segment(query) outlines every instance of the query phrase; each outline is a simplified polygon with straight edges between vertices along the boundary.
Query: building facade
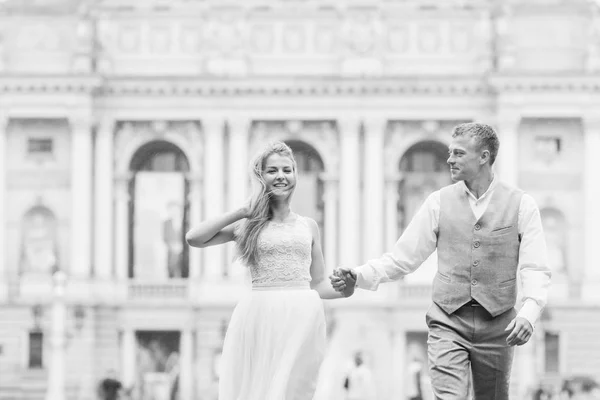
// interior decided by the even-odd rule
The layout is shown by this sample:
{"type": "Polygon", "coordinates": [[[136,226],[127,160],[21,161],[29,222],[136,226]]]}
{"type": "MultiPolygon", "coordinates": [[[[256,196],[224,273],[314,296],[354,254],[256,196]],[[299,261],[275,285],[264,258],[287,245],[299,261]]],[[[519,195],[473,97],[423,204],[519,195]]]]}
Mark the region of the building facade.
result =
{"type": "MultiPolygon", "coordinates": [[[[540,207],[554,280],[549,303],[530,343],[516,350],[512,391],[521,399],[542,383],[556,384],[571,373],[600,377],[600,269],[596,249],[600,219],[600,23],[597,6],[584,0],[346,0],[247,0],[243,2],[208,0],[26,0],[0,1],[0,288],[0,399],[93,399],[98,381],[114,373],[136,399],[170,399],[175,386],[178,400],[216,399],[219,357],[228,320],[236,301],[249,287],[247,272],[234,261],[233,246],[198,250],[185,245],[184,232],[200,220],[241,205],[249,195],[248,166],[252,155],[269,140],[286,140],[297,154],[300,177],[293,210],[319,221],[327,267],[357,265],[390,249],[428,193],[450,183],[446,161],[452,126],[465,121],[486,121],[497,128],[502,142],[496,172],[503,181],[520,186],[534,197],[540,207]]],[[[318,394],[319,399],[343,399],[343,381],[355,351],[362,351],[374,376],[379,399],[406,399],[413,388],[413,360],[426,360],[424,315],[430,303],[430,285],[436,269],[434,256],[405,280],[343,300],[326,302],[329,344],[318,394]]],[[[426,398],[430,398],[425,370],[420,379],[426,398]]]]}

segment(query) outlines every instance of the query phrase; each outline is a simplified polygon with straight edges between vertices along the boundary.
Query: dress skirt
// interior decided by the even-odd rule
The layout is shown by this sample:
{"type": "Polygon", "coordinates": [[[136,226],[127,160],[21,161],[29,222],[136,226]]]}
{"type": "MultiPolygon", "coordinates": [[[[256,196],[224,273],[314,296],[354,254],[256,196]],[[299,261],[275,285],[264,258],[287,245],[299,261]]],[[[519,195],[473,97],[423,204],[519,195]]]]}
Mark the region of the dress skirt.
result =
{"type": "Polygon", "coordinates": [[[326,340],[326,330],[323,304],[317,292],[310,289],[308,283],[289,283],[285,286],[268,286],[256,287],[240,301],[234,310],[227,331],[220,363],[219,400],[312,400],[316,388],[319,369],[324,357],[326,340]]]}

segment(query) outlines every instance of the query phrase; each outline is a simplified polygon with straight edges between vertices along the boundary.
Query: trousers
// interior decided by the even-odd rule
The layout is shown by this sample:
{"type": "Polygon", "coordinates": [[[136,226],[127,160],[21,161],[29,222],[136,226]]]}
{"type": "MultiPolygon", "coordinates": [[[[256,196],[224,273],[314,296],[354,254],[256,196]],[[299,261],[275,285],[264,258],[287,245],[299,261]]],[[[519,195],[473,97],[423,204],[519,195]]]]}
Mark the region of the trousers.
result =
{"type": "Polygon", "coordinates": [[[516,314],[515,308],[493,318],[481,305],[469,303],[449,315],[434,302],[426,314],[426,321],[429,329],[428,336],[428,359],[431,382],[436,400],[465,400],[471,397],[471,380],[473,400],[509,400],[509,386],[510,374],[514,353],[514,347],[507,346],[506,339],[511,331],[504,331],[516,314]]]}

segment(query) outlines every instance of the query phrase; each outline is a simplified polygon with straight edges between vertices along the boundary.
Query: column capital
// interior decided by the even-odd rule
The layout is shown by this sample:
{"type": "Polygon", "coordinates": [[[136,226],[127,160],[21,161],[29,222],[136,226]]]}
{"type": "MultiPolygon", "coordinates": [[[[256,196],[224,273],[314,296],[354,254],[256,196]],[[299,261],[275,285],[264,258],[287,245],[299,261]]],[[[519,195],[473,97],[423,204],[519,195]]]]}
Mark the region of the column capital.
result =
{"type": "Polygon", "coordinates": [[[247,133],[249,133],[250,129],[253,119],[247,116],[243,115],[233,115],[226,118],[225,121],[229,129],[230,134],[237,135],[247,133]]]}
{"type": "Polygon", "coordinates": [[[88,129],[92,127],[95,123],[94,118],[88,114],[82,113],[70,115],[69,114],[68,119],[69,123],[73,128],[78,130],[83,129],[88,129]]]}
{"type": "Polygon", "coordinates": [[[354,134],[358,135],[360,126],[363,120],[358,116],[352,116],[350,117],[346,117],[336,118],[336,124],[342,134],[354,134]]]}
{"type": "Polygon", "coordinates": [[[93,122],[95,126],[97,126],[99,131],[101,132],[112,131],[116,128],[117,124],[117,120],[115,118],[111,117],[100,117],[102,118],[98,118],[93,122]]]}
{"type": "Polygon", "coordinates": [[[363,126],[367,132],[384,133],[389,121],[388,117],[383,115],[365,115],[362,119],[363,126]]]}
{"type": "Polygon", "coordinates": [[[222,132],[224,129],[226,121],[226,118],[222,116],[211,116],[207,117],[204,117],[200,120],[200,124],[204,133],[212,133],[220,131],[222,132]]]}

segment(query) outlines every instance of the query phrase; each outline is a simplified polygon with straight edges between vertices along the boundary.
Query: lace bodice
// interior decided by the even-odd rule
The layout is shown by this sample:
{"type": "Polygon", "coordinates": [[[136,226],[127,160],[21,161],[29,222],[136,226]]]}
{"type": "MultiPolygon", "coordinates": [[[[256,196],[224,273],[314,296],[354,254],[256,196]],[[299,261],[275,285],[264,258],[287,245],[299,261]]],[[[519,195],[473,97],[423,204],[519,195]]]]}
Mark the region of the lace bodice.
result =
{"type": "Polygon", "coordinates": [[[258,241],[258,249],[257,264],[250,267],[253,285],[267,285],[288,282],[311,282],[310,270],[312,243],[312,234],[308,222],[304,217],[294,214],[294,219],[283,223],[270,221],[261,232],[258,241]]]}

